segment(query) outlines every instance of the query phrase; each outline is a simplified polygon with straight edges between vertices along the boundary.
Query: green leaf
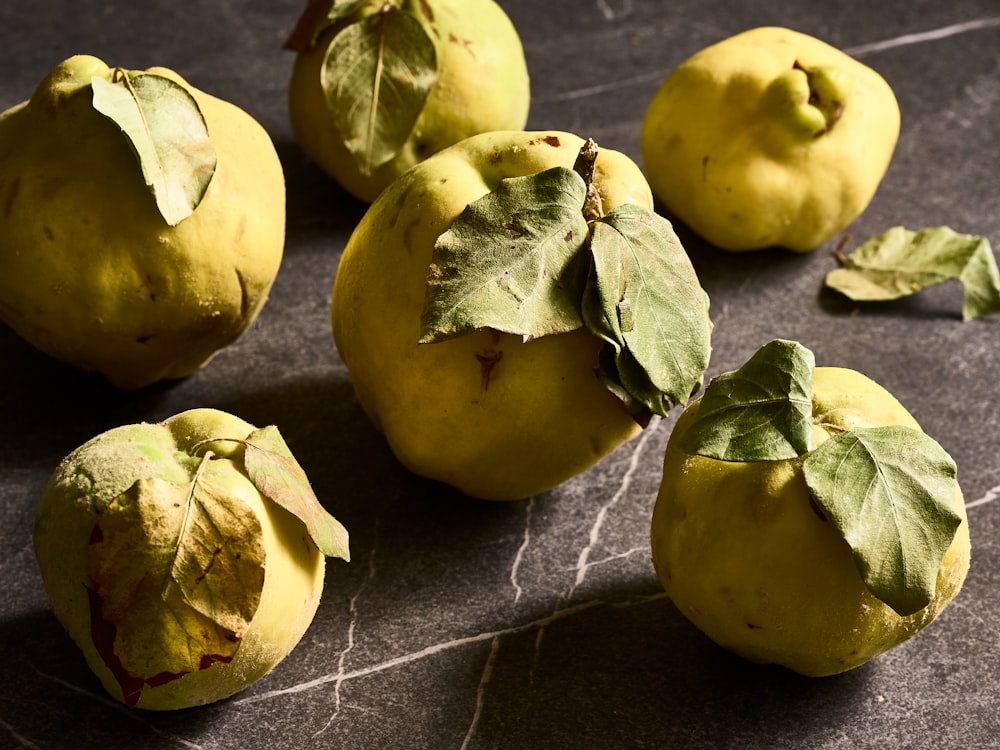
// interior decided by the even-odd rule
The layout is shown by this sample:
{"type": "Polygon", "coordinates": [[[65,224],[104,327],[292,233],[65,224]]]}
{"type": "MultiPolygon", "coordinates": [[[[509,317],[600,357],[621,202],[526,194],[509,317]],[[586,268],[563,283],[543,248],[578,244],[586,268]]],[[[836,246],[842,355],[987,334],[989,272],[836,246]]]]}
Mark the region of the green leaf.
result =
{"type": "Polygon", "coordinates": [[[354,157],[362,173],[368,174],[395,157],[408,139],[437,79],[437,57],[435,45],[416,18],[392,6],[388,6],[381,11],[342,29],[330,43],[321,72],[321,82],[330,112],[347,148],[354,157]]]}
{"type": "Polygon", "coordinates": [[[822,444],[803,463],[804,478],[817,504],[849,544],[862,577],[873,594],[903,617],[921,610],[933,598],[939,566],[962,520],[953,507],[957,486],[955,463],[939,444],[917,429],[899,426],[851,429],[822,444]]]}
{"type": "Polygon", "coordinates": [[[155,198],[158,209],[166,222],[172,227],[189,216],[200,203],[214,174],[217,162],[216,153],[197,102],[184,87],[167,78],[152,74],[140,74],[130,78],[124,71],[116,70],[112,83],[98,76],[92,79],[93,107],[121,129],[136,155],[146,184],[155,198]]]}
{"type": "Polygon", "coordinates": [[[947,227],[928,228],[913,232],[897,226],[865,242],[848,256],[841,256],[842,267],[828,273],[825,284],[856,301],[884,301],[912,295],[929,287],[957,278],[964,287],[963,320],[1000,312],[1000,275],[989,241],[983,237],[959,234],[947,227]]]}
{"type": "Polygon", "coordinates": [[[320,551],[327,555],[350,561],[349,536],[346,528],[323,508],[315,494],[304,471],[294,458],[277,428],[272,425],[253,431],[244,442],[244,462],[247,474],[259,493],[287,510],[301,520],[320,551]]]}
{"type": "Polygon", "coordinates": [[[97,621],[113,627],[114,638],[110,644],[97,644],[100,654],[132,701],[137,701],[143,686],[160,684],[218,662],[231,660],[256,611],[263,585],[265,554],[259,520],[251,507],[230,501],[226,492],[199,473],[189,484],[177,484],[155,478],[141,479],[107,505],[98,516],[88,549],[87,572],[100,603],[97,621]]]}
{"type": "Polygon", "coordinates": [[[610,351],[602,357],[601,378],[615,394],[627,394],[626,402],[634,410],[637,405],[664,416],[673,404],[685,402],[700,386],[709,359],[712,324],[708,313],[708,299],[669,221],[637,205],[625,203],[592,224],[590,248],[593,264],[582,302],[583,319],[589,330],[607,342],[610,351]]]}
{"type": "Polygon", "coordinates": [[[578,307],[583,276],[577,262],[587,239],[587,224],[581,212],[587,189],[581,177],[570,169],[556,167],[536,174],[502,180],[497,189],[468,205],[436,242],[433,252],[421,321],[421,343],[435,343],[482,327],[531,338],[573,330],[582,324],[578,307]]]}
{"type": "Polygon", "coordinates": [[[702,397],[696,419],[681,441],[680,447],[688,453],[728,461],[761,461],[791,459],[813,450],[815,442],[812,426],[812,383],[815,364],[813,352],[796,342],[777,339],[761,347],[742,367],[714,378],[702,397]]]}

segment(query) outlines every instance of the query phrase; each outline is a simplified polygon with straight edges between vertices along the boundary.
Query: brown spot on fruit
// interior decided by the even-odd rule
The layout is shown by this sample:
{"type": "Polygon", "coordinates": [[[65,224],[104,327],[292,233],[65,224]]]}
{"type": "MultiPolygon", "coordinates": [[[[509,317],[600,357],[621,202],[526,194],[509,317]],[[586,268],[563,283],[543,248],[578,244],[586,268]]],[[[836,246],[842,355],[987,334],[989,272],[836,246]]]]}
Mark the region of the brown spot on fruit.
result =
{"type": "Polygon", "coordinates": [[[425,0],[420,0],[420,9],[422,14],[429,22],[434,23],[434,15],[432,9],[425,0]]]}
{"type": "Polygon", "coordinates": [[[555,135],[546,135],[529,141],[529,145],[545,144],[554,147],[559,147],[561,144],[559,137],[555,135]]]}
{"type": "Polygon", "coordinates": [[[153,280],[150,274],[146,274],[143,280],[143,285],[147,291],[149,301],[154,302],[156,301],[157,296],[156,292],[154,288],[153,280]]]}
{"type": "Polygon", "coordinates": [[[20,178],[16,177],[11,182],[4,204],[4,216],[7,217],[11,215],[14,203],[19,193],[20,182],[20,178]]]}
{"type": "Polygon", "coordinates": [[[489,384],[494,371],[497,365],[501,360],[503,356],[503,351],[491,348],[475,354],[475,357],[479,363],[481,370],[481,388],[484,392],[488,390],[489,384]]]}
{"type": "Polygon", "coordinates": [[[476,57],[472,40],[458,37],[454,34],[450,32],[448,39],[449,42],[462,46],[470,55],[474,60],[476,57]]]}

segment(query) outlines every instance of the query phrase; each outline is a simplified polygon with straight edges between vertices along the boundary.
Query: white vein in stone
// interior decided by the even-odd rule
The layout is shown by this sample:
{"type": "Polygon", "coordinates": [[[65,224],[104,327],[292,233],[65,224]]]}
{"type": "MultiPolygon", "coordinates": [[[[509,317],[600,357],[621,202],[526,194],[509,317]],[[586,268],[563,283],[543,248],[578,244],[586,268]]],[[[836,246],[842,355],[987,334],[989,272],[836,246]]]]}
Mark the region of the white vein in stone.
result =
{"type": "Polygon", "coordinates": [[[372,547],[368,556],[368,575],[349,600],[349,610],[350,620],[347,630],[347,643],[338,656],[338,669],[334,681],[334,711],[325,725],[313,734],[313,738],[319,736],[334,723],[339,716],[342,708],[341,695],[341,688],[344,679],[346,662],[348,656],[355,646],[355,634],[358,618],[358,602],[362,594],[374,579],[376,574],[376,566],[375,562],[378,543],[379,522],[376,516],[372,547]]]}
{"type": "Polygon", "coordinates": [[[565,598],[570,599],[575,591],[584,581],[587,573],[592,564],[589,559],[595,545],[599,542],[602,529],[608,514],[621,500],[627,493],[640,462],[640,457],[651,435],[659,428],[660,422],[659,418],[654,418],[644,430],[632,453],[628,467],[623,476],[619,488],[609,500],[599,510],[589,533],[588,543],[581,551],[577,560],[575,580],[565,598]]]}
{"type": "Polygon", "coordinates": [[[898,47],[938,40],[960,34],[983,29],[1000,26],[1000,16],[994,16],[975,19],[921,32],[912,33],[870,43],[855,46],[844,50],[849,55],[857,57],[898,47]]]}
{"type": "Polygon", "coordinates": [[[476,705],[472,720],[462,743],[460,750],[467,750],[477,730],[485,700],[486,690],[492,678],[494,667],[499,649],[500,637],[498,636],[493,638],[490,652],[483,670],[477,690],[477,698],[476,705]]]}
{"type": "Polygon", "coordinates": [[[606,0],[597,0],[597,6],[606,21],[614,20],[615,14],[613,10],[608,4],[606,0]]]}
{"type": "MultiPolygon", "coordinates": [[[[610,558],[591,564],[589,557],[594,546],[599,540],[601,530],[608,512],[625,494],[631,484],[631,480],[639,464],[639,458],[651,434],[659,428],[661,420],[654,415],[635,446],[627,468],[618,489],[609,501],[599,510],[588,536],[588,543],[581,551],[578,557],[574,580],[567,590],[560,595],[553,612],[553,618],[562,610],[566,602],[570,601],[578,588],[583,582],[590,567],[608,560],[610,558]]],[[[546,627],[543,623],[539,628],[536,636],[532,664],[529,675],[529,682],[533,683],[535,672],[541,656],[541,649],[546,627]]],[[[613,556],[619,560],[623,556],[613,556]]]]}
{"type": "Polygon", "coordinates": [[[638,553],[649,552],[649,548],[645,545],[640,547],[635,547],[625,551],[597,560],[588,563],[588,568],[591,568],[626,558],[638,553]]]}
{"type": "Polygon", "coordinates": [[[0,729],[6,730],[11,737],[17,742],[19,747],[28,749],[29,750],[41,750],[40,746],[30,740],[19,733],[13,726],[1,719],[0,720],[0,729]]]}
{"type": "Polygon", "coordinates": [[[666,70],[656,70],[627,78],[614,80],[554,94],[540,96],[535,100],[540,104],[545,103],[566,101],[585,98],[609,91],[616,91],[626,87],[641,85],[652,81],[661,82],[670,71],[666,70]]]}
{"type": "MultiPolygon", "coordinates": [[[[921,32],[916,32],[843,49],[848,55],[858,57],[892,48],[937,40],[964,33],[1000,26],[1000,15],[975,19],[921,32]]],[[[594,85],[548,95],[540,95],[534,100],[538,104],[575,100],[634,86],[644,85],[652,81],[661,82],[672,72],[673,68],[655,70],[627,78],[607,81],[594,85]]]]}
{"type": "Polygon", "coordinates": [[[523,594],[523,589],[519,583],[518,576],[519,570],[525,553],[530,546],[531,538],[531,524],[533,512],[536,500],[533,496],[526,504],[526,508],[523,535],[521,544],[516,553],[511,569],[511,574],[510,579],[515,591],[515,605],[523,594]]]}
{"type": "Polygon", "coordinates": [[[999,498],[1000,498],[1000,484],[990,489],[981,497],[973,501],[967,502],[965,506],[967,509],[987,504],[999,498]]]}
{"type": "Polygon", "coordinates": [[[618,600],[594,599],[555,611],[545,617],[500,629],[478,633],[435,644],[382,662],[341,674],[333,673],[291,686],[232,700],[232,704],[237,705],[256,703],[284,696],[307,692],[337,681],[344,682],[391,670],[456,648],[545,627],[555,622],[575,615],[598,606],[624,607],[635,606],[659,599],[663,597],[660,593],[618,600]]]}
{"type": "Polygon", "coordinates": [[[632,6],[631,0],[622,0],[622,4],[623,8],[621,13],[616,12],[615,10],[607,0],[596,0],[597,7],[606,21],[612,21],[620,15],[625,17],[631,12],[632,6]]]}

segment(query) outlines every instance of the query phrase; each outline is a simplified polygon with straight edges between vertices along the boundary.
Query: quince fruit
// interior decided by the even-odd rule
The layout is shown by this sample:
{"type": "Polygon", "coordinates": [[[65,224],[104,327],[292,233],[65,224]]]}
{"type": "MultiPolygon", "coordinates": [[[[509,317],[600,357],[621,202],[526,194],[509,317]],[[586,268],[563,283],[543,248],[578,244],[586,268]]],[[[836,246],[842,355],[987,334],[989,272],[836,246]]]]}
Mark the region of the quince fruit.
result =
{"type": "Polygon", "coordinates": [[[746,31],[701,50],[678,66],[655,93],[645,114],[640,144],[651,189],[672,214],[709,242],[726,250],[738,251],[780,246],[800,253],[814,249],[845,228],[867,207],[888,167],[899,134],[900,112],[891,87],[878,73],[834,47],[808,35],[781,27],[762,27],[746,31]]]}
{"type": "MultiPolygon", "coordinates": [[[[966,513],[953,462],[887,390],[855,370],[833,367],[802,368],[789,381],[788,374],[737,371],[720,377],[680,415],[666,448],[662,482],[650,524],[653,562],[660,581],[681,613],[716,643],[756,663],[777,663],[806,676],[824,676],[852,669],[907,640],[929,625],[959,592],[970,565],[970,541],[966,513]],[[799,446],[767,431],[767,417],[800,431],[799,446]]],[[[791,342],[773,342],[765,351],[791,342]]]]}
{"type": "Polygon", "coordinates": [[[110,695],[129,706],[163,711],[200,705],[230,696],[265,675],[295,647],[313,619],[324,584],[325,554],[349,558],[347,531],[319,505],[306,478],[275,427],[258,429],[233,415],[213,409],[193,409],[156,424],[141,423],[112,429],[79,446],[60,463],[45,489],[36,513],[33,547],[54,612],[110,695]]]}
{"type": "Polygon", "coordinates": [[[386,437],[397,458],[414,473],[450,484],[475,498],[519,500],[547,490],[591,466],[638,433],[651,412],[662,413],[699,388],[709,354],[708,300],[669,224],[651,212],[652,196],[639,168],[628,157],[568,133],[509,131],[474,135],[421,162],[391,184],[369,208],[346,244],[334,282],[331,315],[335,344],[350,373],[359,403],[386,437]]]}
{"type": "Polygon", "coordinates": [[[520,38],[509,18],[494,0],[363,0],[352,2],[311,0],[285,47],[297,52],[289,87],[289,111],[295,137],[303,151],[352,195],[369,204],[395,177],[421,160],[462,139],[482,132],[523,128],[527,119],[530,95],[529,77],[520,38]]]}
{"type": "Polygon", "coordinates": [[[95,57],[79,55],[60,63],[39,85],[31,98],[0,115],[0,318],[35,348],[84,370],[99,372],[120,388],[138,388],[160,380],[181,378],[197,370],[245,331],[263,306],[281,262],[284,240],[285,202],[283,170],[268,135],[250,115],[233,105],[195,89],[172,71],[157,67],[143,72],[113,69],[95,57]]]}

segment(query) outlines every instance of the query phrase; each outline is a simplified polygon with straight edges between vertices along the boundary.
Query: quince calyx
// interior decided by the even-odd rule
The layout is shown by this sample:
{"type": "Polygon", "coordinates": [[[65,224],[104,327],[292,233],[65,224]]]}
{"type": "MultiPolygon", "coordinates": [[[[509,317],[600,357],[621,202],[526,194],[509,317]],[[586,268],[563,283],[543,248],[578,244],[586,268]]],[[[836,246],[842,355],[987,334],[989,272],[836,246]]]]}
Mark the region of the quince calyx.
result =
{"type": "Polygon", "coordinates": [[[816,138],[831,131],[841,118],[851,96],[852,86],[850,79],[839,69],[833,66],[825,65],[807,68],[796,61],[791,69],[774,79],[765,91],[762,105],[765,111],[786,113],[783,119],[795,133],[810,138],[816,138]]]}

